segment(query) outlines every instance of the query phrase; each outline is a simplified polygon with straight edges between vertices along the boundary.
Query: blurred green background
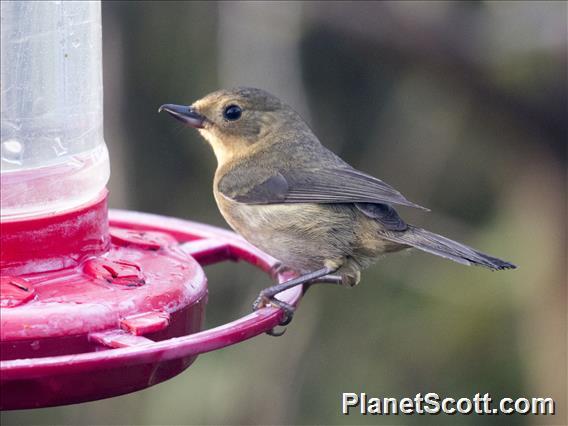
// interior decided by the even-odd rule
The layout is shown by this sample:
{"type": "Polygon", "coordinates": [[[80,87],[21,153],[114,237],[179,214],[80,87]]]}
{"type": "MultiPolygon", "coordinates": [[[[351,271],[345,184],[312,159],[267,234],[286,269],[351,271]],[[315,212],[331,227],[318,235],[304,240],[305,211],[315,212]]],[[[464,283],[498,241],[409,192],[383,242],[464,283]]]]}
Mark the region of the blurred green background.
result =
{"type": "MultiPolygon", "coordinates": [[[[432,208],[432,213],[399,209],[407,220],[518,264],[519,270],[495,273],[466,267],[419,252],[389,256],[364,272],[361,284],[353,289],[317,287],[307,295],[286,334],[278,339],[263,335],[233,347],[200,356],[192,367],[172,380],[134,394],[96,402],[56,408],[2,413],[2,424],[147,424],[420,424],[507,425],[566,424],[567,340],[566,247],[567,37],[566,2],[196,2],[103,2],[105,110],[105,135],[111,155],[111,206],[179,217],[227,227],[216,208],[211,189],[216,159],[198,134],[155,112],[161,103],[189,103],[218,88],[245,85],[264,88],[288,102],[306,118],[322,142],[354,166],[387,181],[415,202],[432,208]],[[381,397],[402,397],[429,392],[460,398],[488,392],[494,397],[553,397],[557,403],[557,416],[341,416],[341,392],[362,392],[381,397]]],[[[269,284],[268,277],[245,264],[225,264],[207,268],[210,288],[207,328],[246,314],[257,292],[269,284]]]]}

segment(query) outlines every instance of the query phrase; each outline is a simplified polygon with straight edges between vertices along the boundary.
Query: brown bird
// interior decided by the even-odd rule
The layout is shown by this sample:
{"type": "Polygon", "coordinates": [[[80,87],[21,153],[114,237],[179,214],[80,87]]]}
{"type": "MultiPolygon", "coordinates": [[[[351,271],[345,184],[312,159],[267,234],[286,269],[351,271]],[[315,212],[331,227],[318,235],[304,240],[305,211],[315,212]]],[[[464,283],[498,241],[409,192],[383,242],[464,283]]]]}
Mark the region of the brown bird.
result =
{"type": "Polygon", "coordinates": [[[298,278],[264,289],[254,303],[254,310],[271,303],[282,308],[288,313],[283,325],[290,322],[294,308],[275,298],[276,294],[293,286],[323,282],[354,286],[360,281],[360,271],[384,254],[414,248],[467,265],[479,265],[494,270],[516,268],[513,264],[490,256],[444,237],[404,222],[392,206],[397,205],[426,209],[408,200],[399,192],[384,182],[355,169],[323,146],[306,123],[290,106],[263,90],[252,88],[238,88],[213,92],[189,106],[169,104],[159,107],[188,126],[196,128],[212,147],[218,162],[214,180],[214,195],[221,213],[232,228],[255,246],[279,260],[282,266],[293,270],[299,274],[298,278]]]}

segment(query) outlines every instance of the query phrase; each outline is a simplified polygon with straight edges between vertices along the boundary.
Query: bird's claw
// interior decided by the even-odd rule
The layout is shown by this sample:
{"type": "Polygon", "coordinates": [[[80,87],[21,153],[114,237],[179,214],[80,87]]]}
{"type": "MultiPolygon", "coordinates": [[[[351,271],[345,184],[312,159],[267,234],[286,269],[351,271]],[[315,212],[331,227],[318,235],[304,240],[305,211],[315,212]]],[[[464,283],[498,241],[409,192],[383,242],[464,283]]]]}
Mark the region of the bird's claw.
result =
{"type": "MultiPolygon", "coordinates": [[[[272,305],[281,309],[284,313],[283,317],[279,324],[280,326],[284,326],[288,325],[292,321],[295,310],[294,306],[279,300],[274,297],[275,296],[269,297],[261,293],[253,303],[253,310],[256,311],[260,309],[269,305],[272,305]]],[[[281,332],[276,332],[274,328],[266,332],[269,335],[276,337],[280,336],[284,334],[286,329],[281,332]]]]}
{"type": "Polygon", "coordinates": [[[281,332],[277,332],[275,327],[265,333],[268,335],[274,337],[279,337],[286,333],[287,328],[283,328],[281,332]]]}
{"type": "MultiPolygon", "coordinates": [[[[261,291],[258,297],[253,304],[253,310],[258,310],[270,304],[281,309],[284,314],[280,323],[280,325],[286,325],[291,322],[295,310],[294,306],[275,298],[276,295],[291,288],[308,283],[335,272],[335,270],[327,266],[323,268],[277,284],[267,288],[261,291]]],[[[278,273],[282,273],[282,265],[275,264],[272,270],[278,273]]],[[[273,330],[267,333],[274,336],[282,335],[284,333],[277,333],[273,330]]]]}
{"type": "Polygon", "coordinates": [[[269,273],[270,275],[273,280],[278,281],[279,276],[287,273],[292,272],[292,269],[287,266],[286,266],[280,262],[277,262],[270,268],[269,273]]]}
{"type": "Polygon", "coordinates": [[[261,293],[255,300],[252,305],[253,311],[256,311],[264,307],[268,306],[271,302],[271,301],[268,297],[264,296],[261,293]]]}
{"type": "Polygon", "coordinates": [[[280,272],[281,268],[283,268],[283,264],[281,262],[277,262],[270,268],[269,273],[269,274],[273,280],[277,280],[280,272]]]}

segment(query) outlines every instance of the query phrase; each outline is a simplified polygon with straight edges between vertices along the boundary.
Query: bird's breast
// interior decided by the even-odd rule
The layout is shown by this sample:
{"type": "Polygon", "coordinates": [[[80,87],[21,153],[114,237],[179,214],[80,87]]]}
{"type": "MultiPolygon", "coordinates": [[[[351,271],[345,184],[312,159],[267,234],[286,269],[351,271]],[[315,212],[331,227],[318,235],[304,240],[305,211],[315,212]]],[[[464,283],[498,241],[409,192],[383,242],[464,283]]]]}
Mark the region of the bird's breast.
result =
{"type": "Polygon", "coordinates": [[[220,212],[231,227],[248,240],[261,248],[271,244],[265,243],[268,241],[273,241],[277,235],[283,235],[292,236],[294,228],[306,223],[306,209],[299,205],[294,206],[283,204],[259,205],[251,205],[234,201],[226,197],[221,193],[216,191],[215,196],[220,212]]]}
{"type": "MultiPolygon", "coordinates": [[[[310,271],[321,268],[325,262],[331,261],[340,264],[346,259],[355,256],[359,259],[369,248],[361,246],[362,239],[360,219],[372,227],[370,220],[358,212],[351,204],[317,204],[313,203],[297,204],[285,204],[253,205],[235,202],[216,191],[215,196],[219,209],[230,226],[252,244],[298,271],[310,271]]],[[[373,246],[378,243],[373,241],[373,246]]]]}

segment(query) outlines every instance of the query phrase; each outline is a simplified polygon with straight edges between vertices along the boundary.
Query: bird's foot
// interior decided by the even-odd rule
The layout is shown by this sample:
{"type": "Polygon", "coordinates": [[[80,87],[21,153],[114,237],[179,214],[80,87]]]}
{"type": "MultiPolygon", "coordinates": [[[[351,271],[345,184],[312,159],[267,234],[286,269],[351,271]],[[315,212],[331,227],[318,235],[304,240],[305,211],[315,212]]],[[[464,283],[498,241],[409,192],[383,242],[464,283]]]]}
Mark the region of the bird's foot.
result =
{"type": "Polygon", "coordinates": [[[271,277],[274,281],[278,281],[280,275],[281,275],[292,272],[292,269],[289,267],[280,262],[277,262],[270,268],[269,273],[271,277]]]}
{"type": "MultiPolygon", "coordinates": [[[[270,305],[276,306],[284,312],[284,316],[278,325],[283,326],[289,325],[292,320],[295,311],[295,307],[285,302],[279,300],[274,297],[276,296],[266,296],[262,291],[253,304],[253,310],[255,311],[267,306],[270,305]]],[[[269,335],[276,337],[282,336],[285,333],[286,329],[283,329],[280,333],[274,328],[266,332],[269,335]]]]}
{"type": "MultiPolygon", "coordinates": [[[[324,276],[334,272],[334,269],[327,267],[323,268],[281,283],[276,284],[261,291],[258,297],[253,304],[253,310],[257,310],[270,304],[275,306],[283,310],[285,315],[280,324],[281,325],[285,325],[289,324],[293,317],[295,307],[274,297],[284,291],[297,286],[305,284],[305,283],[324,276]]],[[[266,333],[275,336],[281,335],[284,333],[278,333],[273,330],[266,333]]]]}

